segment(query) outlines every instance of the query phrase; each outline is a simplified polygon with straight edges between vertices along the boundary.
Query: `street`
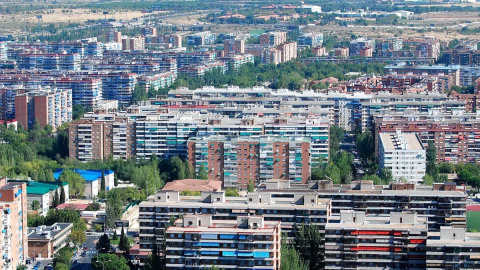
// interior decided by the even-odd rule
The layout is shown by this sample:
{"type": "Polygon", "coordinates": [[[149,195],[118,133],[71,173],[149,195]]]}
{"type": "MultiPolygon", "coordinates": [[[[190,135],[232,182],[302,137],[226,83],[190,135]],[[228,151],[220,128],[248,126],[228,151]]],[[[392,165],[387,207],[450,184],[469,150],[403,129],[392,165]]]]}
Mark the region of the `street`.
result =
{"type": "Polygon", "coordinates": [[[102,234],[91,233],[93,234],[87,234],[86,239],[87,239],[86,244],[86,246],[88,249],[87,255],[84,257],[80,256],[80,255],[83,251],[80,252],[78,256],[74,257],[73,260],[74,261],[76,260],[78,264],[72,269],[77,270],[91,270],[91,261],[94,256],[96,252],[95,247],[96,247],[95,243],[101,235],[102,234]]]}
{"type": "Polygon", "coordinates": [[[37,260],[27,266],[29,270],[30,269],[33,269],[33,267],[37,262],[41,262],[41,264],[39,268],[37,269],[42,270],[43,270],[45,266],[52,263],[52,259],[37,259],[37,260]]]}

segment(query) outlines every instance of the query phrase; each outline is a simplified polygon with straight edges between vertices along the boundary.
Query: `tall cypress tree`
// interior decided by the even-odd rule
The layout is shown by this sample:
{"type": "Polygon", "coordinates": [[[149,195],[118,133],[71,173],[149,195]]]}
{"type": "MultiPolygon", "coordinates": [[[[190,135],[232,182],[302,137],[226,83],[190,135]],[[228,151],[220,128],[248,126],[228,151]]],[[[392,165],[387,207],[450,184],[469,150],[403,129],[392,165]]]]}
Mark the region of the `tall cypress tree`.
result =
{"type": "Polygon", "coordinates": [[[59,205],[59,200],[58,189],[54,191],[56,192],[55,193],[53,198],[52,207],[55,208],[59,205]]]}
{"type": "Polygon", "coordinates": [[[128,251],[129,249],[130,248],[128,239],[126,235],[125,234],[123,226],[122,227],[121,234],[118,248],[124,251],[128,251]]]}
{"type": "Polygon", "coordinates": [[[63,185],[62,185],[60,193],[60,204],[61,204],[65,203],[66,199],[66,196],[65,191],[63,185]]]}
{"type": "Polygon", "coordinates": [[[103,170],[102,169],[101,184],[101,189],[102,191],[106,191],[105,176],[105,174],[103,170]]]}

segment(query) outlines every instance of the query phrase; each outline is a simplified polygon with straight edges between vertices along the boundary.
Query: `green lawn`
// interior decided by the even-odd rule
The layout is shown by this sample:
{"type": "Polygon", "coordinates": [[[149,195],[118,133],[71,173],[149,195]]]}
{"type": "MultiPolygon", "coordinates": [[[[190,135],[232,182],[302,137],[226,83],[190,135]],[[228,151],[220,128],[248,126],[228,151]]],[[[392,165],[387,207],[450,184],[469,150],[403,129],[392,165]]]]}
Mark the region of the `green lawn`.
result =
{"type": "Polygon", "coordinates": [[[467,219],[467,230],[470,231],[480,232],[480,212],[476,211],[469,211],[466,213],[467,219]]]}
{"type": "MultiPolygon", "coordinates": [[[[117,240],[110,239],[110,243],[113,245],[114,245],[118,246],[120,239],[120,238],[119,236],[117,240]]],[[[133,240],[131,239],[129,239],[129,243],[131,247],[133,244],[135,244],[133,240]]]]}

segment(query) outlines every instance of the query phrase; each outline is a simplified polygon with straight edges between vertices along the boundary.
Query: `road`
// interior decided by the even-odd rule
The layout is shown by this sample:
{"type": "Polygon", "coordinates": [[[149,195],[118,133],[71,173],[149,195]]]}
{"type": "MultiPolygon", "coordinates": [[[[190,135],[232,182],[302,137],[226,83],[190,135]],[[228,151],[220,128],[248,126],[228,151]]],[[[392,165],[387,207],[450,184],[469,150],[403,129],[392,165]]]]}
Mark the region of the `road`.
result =
{"type": "Polygon", "coordinates": [[[92,252],[87,252],[87,254],[85,257],[79,256],[74,257],[74,261],[76,260],[78,264],[72,269],[77,270],[91,270],[91,261],[94,256],[95,250],[96,245],[95,244],[101,235],[102,234],[88,234],[86,237],[87,240],[85,246],[92,252]]]}
{"type": "Polygon", "coordinates": [[[42,270],[43,270],[45,266],[52,263],[52,259],[37,259],[36,261],[26,267],[28,267],[28,269],[33,269],[33,266],[38,262],[42,263],[41,264],[39,268],[37,269],[42,270]]]}

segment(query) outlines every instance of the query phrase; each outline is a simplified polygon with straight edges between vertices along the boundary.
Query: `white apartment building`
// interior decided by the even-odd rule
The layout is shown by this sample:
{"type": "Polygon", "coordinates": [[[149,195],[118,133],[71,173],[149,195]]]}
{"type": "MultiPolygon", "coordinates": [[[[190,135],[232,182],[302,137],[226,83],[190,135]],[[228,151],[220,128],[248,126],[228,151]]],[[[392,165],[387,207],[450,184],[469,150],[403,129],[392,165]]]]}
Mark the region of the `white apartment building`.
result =
{"type": "Polygon", "coordinates": [[[426,166],[426,151],[417,134],[406,134],[398,130],[394,133],[383,133],[379,134],[379,159],[380,169],[386,168],[391,170],[394,180],[399,181],[420,182],[425,174],[426,166]]]}

